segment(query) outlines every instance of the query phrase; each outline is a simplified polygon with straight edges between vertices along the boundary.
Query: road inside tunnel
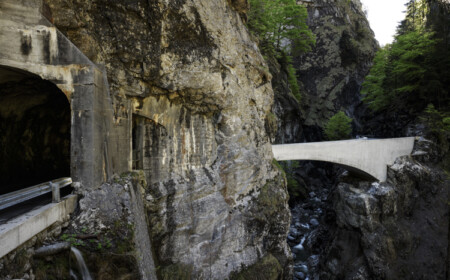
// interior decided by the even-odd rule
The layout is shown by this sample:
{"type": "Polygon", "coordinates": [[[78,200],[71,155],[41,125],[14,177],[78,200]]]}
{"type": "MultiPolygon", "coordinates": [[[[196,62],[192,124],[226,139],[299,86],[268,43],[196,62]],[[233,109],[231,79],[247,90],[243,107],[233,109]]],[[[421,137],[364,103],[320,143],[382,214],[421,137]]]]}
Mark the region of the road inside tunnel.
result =
{"type": "Polygon", "coordinates": [[[1,67],[0,72],[0,195],[62,177],[70,177],[70,157],[71,111],[67,97],[52,83],[36,76],[13,69],[1,67]]]}

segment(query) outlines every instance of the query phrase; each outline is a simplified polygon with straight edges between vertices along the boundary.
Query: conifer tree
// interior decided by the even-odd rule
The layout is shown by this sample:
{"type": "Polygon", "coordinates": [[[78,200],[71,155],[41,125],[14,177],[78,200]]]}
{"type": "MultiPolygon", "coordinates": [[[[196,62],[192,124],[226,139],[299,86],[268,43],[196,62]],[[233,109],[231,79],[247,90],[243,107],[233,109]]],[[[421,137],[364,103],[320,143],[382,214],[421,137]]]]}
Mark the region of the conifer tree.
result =
{"type": "Polygon", "coordinates": [[[297,4],[295,0],[250,0],[250,6],[248,26],[256,34],[266,49],[265,51],[287,51],[291,45],[293,47],[292,52],[304,52],[309,51],[315,42],[315,38],[311,31],[306,24],[307,16],[307,11],[305,7],[297,4]],[[288,44],[287,40],[291,41],[292,44],[288,44]]]}
{"type": "Polygon", "coordinates": [[[248,26],[252,33],[258,37],[261,49],[263,54],[276,57],[281,64],[285,66],[291,91],[295,98],[300,102],[301,96],[295,69],[292,65],[292,58],[290,54],[298,54],[309,51],[315,43],[315,37],[309,28],[306,23],[307,17],[307,11],[304,6],[297,4],[296,0],[249,0],[250,5],[248,26]]]}
{"type": "Polygon", "coordinates": [[[351,137],[352,129],[351,125],[352,119],[346,116],[345,112],[340,111],[332,117],[328,121],[325,126],[324,132],[328,140],[339,140],[348,139],[351,137]]]}
{"type": "Polygon", "coordinates": [[[393,43],[379,50],[376,57],[372,68],[364,83],[362,89],[363,99],[375,112],[384,110],[408,112],[413,115],[419,115],[424,109],[427,104],[432,103],[439,109],[443,109],[449,105],[450,63],[450,49],[443,39],[447,38],[447,34],[433,32],[437,25],[428,25],[425,19],[430,10],[426,0],[414,0],[409,2],[406,17],[398,29],[397,34],[393,43]]]}

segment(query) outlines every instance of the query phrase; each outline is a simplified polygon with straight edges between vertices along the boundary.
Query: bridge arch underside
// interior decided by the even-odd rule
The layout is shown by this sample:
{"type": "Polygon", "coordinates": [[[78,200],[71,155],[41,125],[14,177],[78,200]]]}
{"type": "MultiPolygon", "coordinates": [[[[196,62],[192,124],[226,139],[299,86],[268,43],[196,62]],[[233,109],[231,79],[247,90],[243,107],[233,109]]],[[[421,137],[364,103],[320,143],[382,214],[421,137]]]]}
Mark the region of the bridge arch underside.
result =
{"type": "Polygon", "coordinates": [[[61,177],[70,177],[70,163],[71,113],[69,101],[62,91],[54,84],[28,72],[0,65],[0,191],[0,195],[61,177]]]}
{"type": "Polygon", "coordinates": [[[330,161],[322,160],[313,160],[307,159],[309,160],[297,160],[300,161],[319,162],[323,162],[330,163],[334,165],[338,166],[348,171],[353,175],[360,178],[364,179],[373,180],[378,180],[375,176],[370,174],[363,170],[353,166],[342,164],[330,161]]]}

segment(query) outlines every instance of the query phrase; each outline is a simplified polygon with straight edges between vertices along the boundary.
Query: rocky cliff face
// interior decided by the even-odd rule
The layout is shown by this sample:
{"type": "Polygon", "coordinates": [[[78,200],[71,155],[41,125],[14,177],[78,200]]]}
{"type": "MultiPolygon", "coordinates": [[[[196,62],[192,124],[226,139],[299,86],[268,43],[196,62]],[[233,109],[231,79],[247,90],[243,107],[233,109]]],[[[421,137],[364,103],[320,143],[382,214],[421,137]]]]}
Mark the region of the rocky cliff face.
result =
{"type": "MultiPolygon", "coordinates": [[[[383,183],[370,182],[348,176],[341,176],[337,183],[323,181],[318,184],[308,181],[308,195],[296,203],[292,209],[293,220],[288,240],[294,254],[294,279],[369,279],[446,279],[448,271],[449,210],[448,206],[450,177],[436,164],[441,162],[440,148],[433,142],[423,139],[416,142],[412,157],[400,157],[388,170],[388,181],[383,183]]],[[[312,174],[312,178],[319,178],[317,174],[312,174]]]]}
{"type": "Polygon", "coordinates": [[[450,183],[448,176],[438,167],[434,163],[437,158],[436,148],[432,142],[420,139],[417,143],[412,157],[400,157],[389,169],[387,183],[376,183],[348,181],[340,183],[332,194],[332,209],[336,216],[336,225],[331,228],[328,248],[324,250],[321,278],[330,279],[446,279],[448,260],[448,206],[449,196],[448,187],[450,183]]]}
{"type": "Polygon", "coordinates": [[[283,64],[273,59],[269,59],[269,68],[273,77],[272,84],[275,94],[275,99],[273,110],[278,119],[277,132],[274,138],[276,143],[292,143],[305,141],[317,141],[323,139],[321,128],[328,119],[340,110],[344,111],[355,120],[355,126],[360,127],[359,120],[364,109],[360,104],[360,88],[365,76],[367,75],[377,48],[377,43],[362,8],[360,0],[350,1],[341,0],[337,1],[320,0],[318,1],[298,1],[298,3],[306,6],[308,11],[308,25],[315,35],[317,42],[312,51],[299,56],[294,56],[294,64],[301,89],[302,101],[298,102],[290,92],[287,80],[287,74],[283,64]]]}
{"type": "Polygon", "coordinates": [[[294,62],[302,89],[302,106],[305,112],[304,121],[305,131],[314,132],[310,127],[321,127],[332,116],[340,110],[344,111],[352,118],[354,114],[354,108],[359,102],[359,91],[364,78],[368,72],[377,47],[377,42],[366,18],[359,0],[321,0],[315,1],[305,0],[297,2],[307,6],[308,12],[308,25],[316,36],[317,43],[312,52],[294,58],[294,62]]]}
{"type": "Polygon", "coordinates": [[[251,40],[242,20],[245,16],[246,1],[213,0],[209,1],[186,0],[168,1],[90,1],[76,0],[70,1],[48,0],[49,16],[58,28],[93,61],[105,66],[113,99],[115,121],[118,125],[132,122],[133,131],[123,131],[123,136],[132,135],[131,151],[133,156],[132,168],[144,170],[148,184],[145,189],[146,206],[159,274],[165,279],[173,279],[180,273],[195,278],[222,279],[264,259],[274,277],[288,277],[290,253],[285,241],[290,219],[286,188],[280,173],[272,164],[272,153],[265,127],[273,98],[269,73],[255,43],[251,40]]]}
{"type": "Polygon", "coordinates": [[[272,85],[274,92],[274,103],[272,107],[273,116],[275,120],[273,126],[269,127],[268,131],[272,131],[272,139],[273,143],[281,144],[282,143],[299,143],[304,138],[301,119],[303,114],[302,114],[299,102],[291,92],[289,85],[286,64],[274,58],[270,58],[268,61],[269,69],[273,77],[272,81],[272,85]]]}

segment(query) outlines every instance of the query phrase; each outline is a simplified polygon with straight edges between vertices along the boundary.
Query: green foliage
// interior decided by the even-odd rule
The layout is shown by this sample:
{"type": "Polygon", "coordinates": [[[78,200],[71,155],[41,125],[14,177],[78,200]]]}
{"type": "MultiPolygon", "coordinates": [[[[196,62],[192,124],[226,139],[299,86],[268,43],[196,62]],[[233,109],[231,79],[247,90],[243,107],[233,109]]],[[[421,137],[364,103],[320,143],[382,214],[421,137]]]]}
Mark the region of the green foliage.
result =
{"type": "Polygon", "coordinates": [[[295,0],[250,0],[250,5],[248,27],[253,34],[258,37],[260,44],[260,48],[265,55],[277,57],[285,62],[289,85],[292,93],[299,102],[301,98],[300,89],[297,79],[296,71],[292,64],[292,58],[288,53],[300,54],[304,52],[310,51],[315,42],[315,37],[309,28],[306,23],[307,17],[307,11],[305,7],[297,4],[295,0]]]}
{"type": "Polygon", "coordinates": [[[395,108],[400,109],[410,108],[419,111],[423,109],[424,102],[436,100],[430,100],[430,92],[437,97],[444,90],[434,67],[435,63],[433,57],[436,40],[433,39],[433,33],[418,31],[413,31],[397,36],[396,41],[391,45],[389,45],[379,51],[375,57],[373,66],[363,85],[362,94],[365,96],[364,101],[368,103],[370,108],[376,111],[395,108]]]}
{"type": "Polygon", "coordinates": [[[286,173],[284,169],[279,162],[275,159],[273,159],[272,162],[273,166],[274,164],[276,168],[280,170],[283,176],[286,177],[286,173]]]}
{"type": "Polygon", "coordinates": [[[59,238],[63,241],[65,241],[71,244],[71,246],[83,246],[85,245],[83,241],[76,238],[76,234],[64,234],[59,238]]]}
{"type": "Polygon", "coordinates": [[[384,86],[384,82],[386,78],[386,71],[387,69],[389,49],[386,47],[380,49],[377,53],[374,59],[373,66],[370,71],[370,72],[363,83],[361,92],[364,97],[363,100],[364,102],[368,103],[370,108],[376,111],[389,105],[389,100],[391,97],[385,91],[384,86]]]}
{"type": "Polygon", "coordinates": [[[282,55],[284,56],[282,56],[284,63],[281,63],[287,66],[286,67],[288,79],[288,81],[291,91],[291,92],[297,100],[299,103],[301,100],[301,96],[300,89],[297,78],[296,71],[292,64],[292,57],[288,56],[283,52],[282,55]]]}
{"type": "Polygon", "coordinates": [[[433,104],[429,104],[424,111],[421,117],[420,118],[430,129],[433,133],[438,134],[444,134],[450,135],[450,113],[446,113],[438,111],[434,106],[433,104]]]}
{"type": "Polygon", "coordinates": [[[295,168],[296,170],[299,166],[299,162],[297,161],[289,161],[284,165],[284,169],[286,173],[287,185],[288,190],[290,197],[292,197],[296,198],[301,196],[300,184],[294,176],[295,168]]]}
{"type": "Polygon", "coordinates": [[[296,70],[291,63],[287,66],[288,72],[288,80],[290,87],[292,93],[297,100],[298,101],[300,102],[301,101],[301,97],[300,88],[298,84],[296,73],[296,70]]]}
{"type": "Polygon", "coordinates": [[[336,140],[349,139],[351,136],[352,130],[351,125],[352,119],[346,116],[344,112],[340,111],[332,117],[331,116],[330,120],[326,123],[324,131],[326,135],[329,140],[336,140]]]}
{"type": "Polygon", "coordinates": [[[309,51],[315,43],[315,38],[313,34],[306,24],[307,14],[306,8],[297,4],[295,0],[250,0],[250,7],[248,25],[250,29],[260,40],[263,48],[266,53],[273,53],[274,51],[287,50],[289,44],[283,44],[285,39],[292,42],[292,47],[291,51],[296,52],[302,52],[309,51]]]}
{"type": "Polygon", "coordinates": [[[300,184],[294,175],[295,171],[299,166],[299,162],[297,161],[288,161],[284,162],[281,164],[273,158],[273,163],[282,173],[286,181],[289,195],[291,199],[300,197],[306,195],[300,184]]]}
{"type": "Polygon", "coordinates": [[[450,82],[450,46],[446,37],[448,33],[447,29],[442,30],[441,26],[450,24],[450,20],[443,18],[440,22],[433,24],[427,24],[430,9],[426,0],[415,0],[409,2],[407,6],[407,16],[398,29],[394,42],[379,50],[374,60],[373,66],[362,87],[363,100],[374,112],[389,111],[397,112],[402,111],[414,116],[419,115],[425,108],[426,104],[433,104],[439,111],[448,110],[450,102],[449,90],[450,82]]]}
{"type": "Polygon", "coordinates": [[[277,259],[270,253],[258,261],[254,264],[248,267],[243,267],[243,269],[239,272],[232,273],[230,280],[256,280],[263,279],[272,280],[281,279],[283,274],[283,269],[277,259]]]}
{"type": "Polygon", "coordinates": [[[181,263],[176,263],[178,264],[172,264],[165,267],[159,267],[158,274],[158,279],[165,280],[187,280],[194,279],[192,276],[193,272],[193,268],[192,265],[185,264],[181,263]]]}
{"type": "Polygon", "coordinates": [[[425,29],[426,25],[426,17],[429,11],[428,0],[410,0],[406,5],[406,17],[401,23],[396,32],[400,35],[404,34],[410,31],[425,29]]]}

